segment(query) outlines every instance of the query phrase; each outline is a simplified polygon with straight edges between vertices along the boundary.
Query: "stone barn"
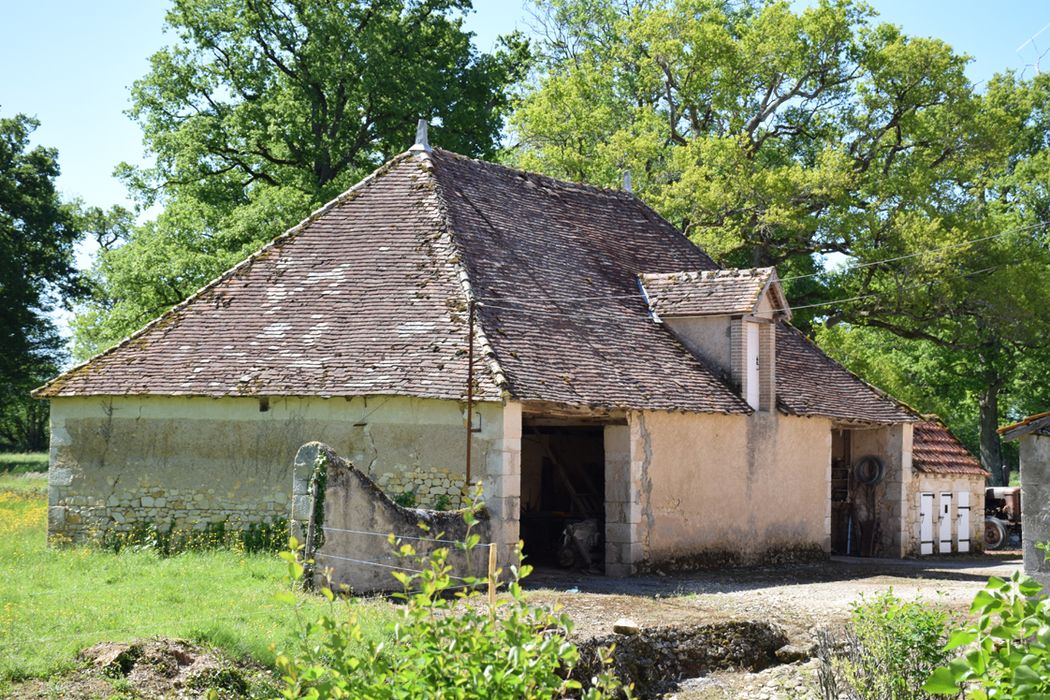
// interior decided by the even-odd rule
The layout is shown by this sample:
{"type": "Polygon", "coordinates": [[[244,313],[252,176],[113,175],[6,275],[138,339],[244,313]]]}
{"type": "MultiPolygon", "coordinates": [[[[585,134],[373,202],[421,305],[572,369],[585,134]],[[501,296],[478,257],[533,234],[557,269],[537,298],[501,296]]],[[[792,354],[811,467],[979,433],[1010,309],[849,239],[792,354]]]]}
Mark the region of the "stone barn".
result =
{"type": "Polygon", "coordinates": [[[1003,427],[998,431],[1004,440],[1018,440],[1020,444],[1020,458],[1022,538],[1025,572],[1038,578],[1043,585],[1050,585],[1050,565],[1047,561],[1045,552],[1036,546],[1050,541],[1050,411],[1028,417],[1017,423],[1003,427]]]}
{"type": "Polygon", "coordinates": [[[457,501],[465,480],[467,435],[471,442],[472,481],[480,481],[502,559],[520,537],[536,562],[548,558],[566,523],[591,519],[604,537],[598,563],[613,576],[660,566],[690,566],[826,556],[843,526],[831,469],[875,456],[884,470],[875,495],[869,553],[901,557],[912,546],[906,510],[915,414],[841,367],[790,325],[791,311],[774,269],[724,269],[630,193],[565,182],[459,156],[421,142],[129,338],[36,391],[52,408],[49,532],[75,539],[144,522],[181,529],[218,521],[235,528],[288,516],[295,451],[310,440],[328,443],[391,495],[431,507],[457,501]]]}

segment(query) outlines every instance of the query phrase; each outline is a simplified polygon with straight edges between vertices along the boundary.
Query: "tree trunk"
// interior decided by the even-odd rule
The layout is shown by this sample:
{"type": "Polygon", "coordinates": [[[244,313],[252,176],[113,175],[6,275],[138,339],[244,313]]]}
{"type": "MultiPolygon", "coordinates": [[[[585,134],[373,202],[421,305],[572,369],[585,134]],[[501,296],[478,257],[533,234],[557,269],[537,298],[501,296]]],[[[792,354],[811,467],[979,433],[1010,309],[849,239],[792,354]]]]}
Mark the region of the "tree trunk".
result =
{"type": "Polygon", "coordinates": [[[998,400],[1001,384],[997,376],[987,382],[979,397],[980,419],[980,455],[982,466],[991,473],[992,486],[1005,486],[1007,477],[1005,473],[1001,440],[997,431],[999,422],[998,400]]]}

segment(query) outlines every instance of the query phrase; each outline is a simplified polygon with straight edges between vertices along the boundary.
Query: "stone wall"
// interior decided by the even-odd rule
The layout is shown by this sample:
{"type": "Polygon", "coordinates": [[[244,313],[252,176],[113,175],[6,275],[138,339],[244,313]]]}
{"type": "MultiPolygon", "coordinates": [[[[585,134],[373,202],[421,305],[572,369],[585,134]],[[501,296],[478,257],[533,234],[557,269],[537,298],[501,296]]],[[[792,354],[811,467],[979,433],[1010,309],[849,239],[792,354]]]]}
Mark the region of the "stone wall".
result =
{"type": "Polygon", "coordinates": [[[1050,587],[1050,563],[1046,559],[1046,554],[1035,546],[1050,541],[1050,436],[1029,433],[1020,439],[1020,452],[1023,526],[1022,531],[1024,565],[1026,573],[1035,577],[1045,586],[1050,587]]]}
{"type": "Polygon", "coordinates": [[[438,468],[426,469],[395,468],[394,470],[377,474],[376,484],[392,497],[396,499],[402,496],[410,497],[413,504],[426,508],[439,508],[447,511],[448,506],[458,507],[464,494],[465,478],[464,472],[438,468]]]}
{"type": "Polygon", "coordinates": [[[934,494],[933,528],[934,538],[934,554],[940,554],[937,542],[940,529],[940,515],[939,500],[941,492],[950,492],[953,496],[951,513],[953,537],[952,552],[958,552],[958,492],[964,491],[970,492],[970,552],[981,552],[984,547],[984,515],[985,477],[950,476],[926,474],[921,472],[914,472],[908,487],[907,506],[904,513],[905,543],[903,556],[920,556],[920,494],[926,492],[934,494]]]}
{"type": "MultiPolygon", "coordinates": [[[[314,442],[302,446],[295,456],[292,483],[291,530],[303,542],[315,545],[309,554],[318,562],[314,570],[315,583],[357,594],[403,590],[393,575],[393,571],[419,569],[424,565],[416,559],[424,557],[439,547],[449,551],[447,562],[454,577],[483,577],[487,571],[488,549],[483,544],[470,552],[461,551],[449,542],[464,542],[468,527],[461,512],[437,511],[399,506],[365,474],[339,456],[329,446],[314,442]],[[389,534],[401,537],[416,550],[416,555],[407,559],[396,555],[388,539],[389,534]],[[315,496],[311,485],[323,482],[325,487],[319,508],[315,507],[315,496]],[[324,475],[320,481],[315,476],[319,470],[324,475]],[[308,541],[310,525],[314,526],[308,541]]],[[[486,511],[481,511],[472,532],[480,537],[481,544],[490,542],[489,520],[486,511]]]]}
{"type": "MultiPolygon", "coordinates": [[[[221,521],[234,528],[288,517],[292,459],[301,444],[321,439],[354,461],[371,477],[421,494],[420,502],[432,504],[439,494],[462,483],[465,448],[462,405],[458,402],[401,397],[309,398],[236,398],[146,397],[88,397],[53,399],[49,488],[49,534],[56,539],[84,540],[101,533],[130,531],[142,523],[160,528],[199,529],[221,521]]],[[[485,478],[488,463],[503,465],[502,405],[488,402],[477,406],[480,425],[473,444],[478,481],[485,478]]]]}

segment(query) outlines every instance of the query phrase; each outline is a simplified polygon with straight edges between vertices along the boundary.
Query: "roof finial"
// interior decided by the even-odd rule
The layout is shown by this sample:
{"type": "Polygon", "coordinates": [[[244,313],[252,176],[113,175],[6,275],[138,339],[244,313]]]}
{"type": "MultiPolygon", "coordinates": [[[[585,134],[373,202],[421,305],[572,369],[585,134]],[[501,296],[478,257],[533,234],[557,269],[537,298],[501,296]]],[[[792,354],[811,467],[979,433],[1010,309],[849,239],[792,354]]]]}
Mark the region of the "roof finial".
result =
{"type": "Polygon", "coordinates": [[[410,149],[410,151],[420,151],[428,153],[431,152],[431,147],[428,141],[428,122],[424,119],[418,119],[416,134],[414,145],[410,149]]]}
{"type": "Polygon", "coordinates": [[[623,188],[626,192],[631,193],[633,192],[632,187],[632,182],[631,171],[628,169],[623,172],[623,188]]]}

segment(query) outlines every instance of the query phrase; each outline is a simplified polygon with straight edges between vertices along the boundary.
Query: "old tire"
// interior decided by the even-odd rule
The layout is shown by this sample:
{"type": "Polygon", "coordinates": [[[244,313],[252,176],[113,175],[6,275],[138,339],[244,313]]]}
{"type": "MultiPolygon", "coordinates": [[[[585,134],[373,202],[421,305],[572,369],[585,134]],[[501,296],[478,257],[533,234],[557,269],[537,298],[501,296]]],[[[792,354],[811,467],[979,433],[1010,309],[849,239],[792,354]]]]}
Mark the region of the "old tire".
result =
{"type": "Polygon", "coordinates": [[[1004,524],[1000,520],[990,517],[985,519],[985,535],[984,537],[986,550],[997,550],[1002,548],[1006,542],[1007,534],[1004,524]]]}
{"type": "Polygon", "coordinates": [[[861,458],[854,464],[854,476],[857,482],[866,485],[874,485],[880,483],[885,474],[885,468],[881,459],[875,456],[870,455],[861,458]]]}

